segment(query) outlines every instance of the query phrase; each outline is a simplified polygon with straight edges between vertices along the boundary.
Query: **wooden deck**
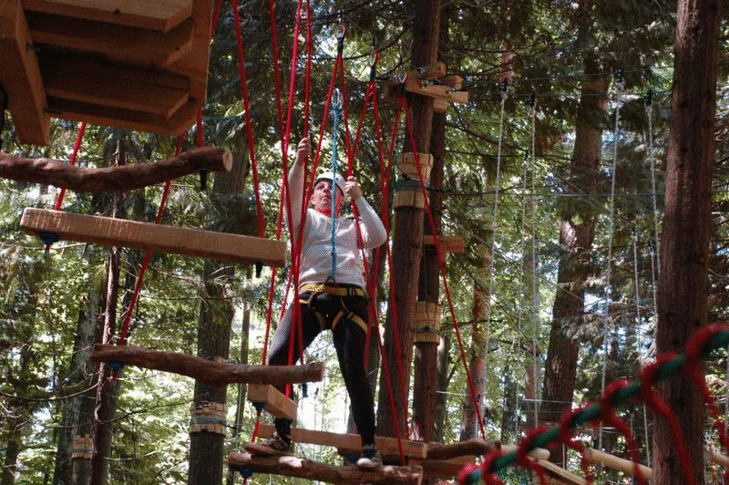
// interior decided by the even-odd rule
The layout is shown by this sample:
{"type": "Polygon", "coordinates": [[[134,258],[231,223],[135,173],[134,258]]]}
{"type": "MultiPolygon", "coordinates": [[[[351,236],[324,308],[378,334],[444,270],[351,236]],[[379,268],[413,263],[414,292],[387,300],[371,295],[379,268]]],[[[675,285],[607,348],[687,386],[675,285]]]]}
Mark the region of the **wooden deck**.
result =
{"type": "Polygon", "coordinates": [[[96,124],[177,136],[195,123],[198,108],[204,103],[206,95],[209,47],[214,0],[3,0],[0,5],[0,82],[8,94],[10,111],[21,142],[45,146],[49,140],[50,117],[87,121],[96,124]]]}

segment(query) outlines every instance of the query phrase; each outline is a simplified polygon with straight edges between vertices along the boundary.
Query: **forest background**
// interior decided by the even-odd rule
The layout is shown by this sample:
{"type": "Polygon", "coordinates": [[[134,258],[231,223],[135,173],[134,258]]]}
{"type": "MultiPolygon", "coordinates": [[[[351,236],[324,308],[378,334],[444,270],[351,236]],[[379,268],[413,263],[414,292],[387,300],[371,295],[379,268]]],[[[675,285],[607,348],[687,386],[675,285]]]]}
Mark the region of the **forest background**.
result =
{"type": "MultiPolygon", "coordinates": [[[[572,404],[595,400],[607,381],[634,377],[642,361],[653,356],[658,252],[664,188],[663,175],[669,119],[677,4],[669,1],[452,1],[443,8],[448,35],[440,43],[448,74],[461,75],[470,102],[448,107],[442,216],[443,234],[463,236],[465,252],[447,255],[445,268],[456,315],[443,314],[437,441],[454,442],[469,434],[463,415],[470,399],[453,322],[457,321],[470,363],[482,362],[482,410],[488,438],[515,443],[531,425],[551,421],[572,404]]],[[[143,254],[138,251],[60,242],[45,256],[41,243],[18,230],[23,207],[51,207],[58,190],[0,179],[0,371],[0,449],[5,459],[1,483],[69,483],[71,443],[81,416],[93,413],[97,367],[88,360],[91,344],[100,341],[110,312],[122,315],[133,291],[143,254]],[[120,267],[118,288],[109,285],[110,268],[120,267]],[[106,302],[118,290],[118,304],[111,309],[106,302]]],[[[142,348],[197,354],[202,331],[212,323],[231,329],[229,361],[261,364],[271,272],[164,254],[154,254],[130,328],[129,343],[142,348]]],[[[231,5],[224,0],[211,48],[208,100],[203,110],[204,144],[231,149],[237,166],[231,174],[217,174],[204,192],[195,176],[174,180],[163,223],[256,236],[257,222],[231,5]]],[[[395,106],[383,99],[384,84],[410,68],[413,14],[408,2],[318,2],[312,9],[312,125],[318,134],[336,51],[336,32],[342,21],[347,25],[344,54],[351,131],[355,133],[369,78],[372,46],[378,51],[379,114],[386,153],[395,133],[394,158],[403,150],[404,122],[394,132],[395,106]]],[[[185,378],[128,366],[115,384],[113,425],[107,460],[109,483],[184,483],[188,476],[189,418],[194,383],[185,378]]],[[[281,140],[273,81],[270,22],[265,1],[239,2],[265,234],[276,235],[282,177],[281,140]]],[[[710,322],[727,317],[727,214],[728,199],[727,27],[721,26],[719,47],[709,291],[710,322]]],[[[163,159],[173,156],[176,139],[89,125],[77,162],[95,168],[163,159]]],[[[299,389],[313,428],[343,432],[346,420],[346,397],[327,335],[310,349],[306,359],[328,362],[326,381],[299,389]]],[[[161,199],[161,186],[121,194],[68,193],[63,210],[153,221],[161,199]]],[[[377,209],[393,194],[381,191],[378,143],[369,110],[353,168],[367,196],[377,209]]],[[[70,158],[79,124],[55,119],[49,147],[19,145],[7,116],[2,150],[24,157],[70,158]]],[[[251,406],[240,402],[244,390],[229,385],[227,450],[235,450],[250,437],[256,416],[251,406]]],[[[275,11],[282,86],[287,86],[296,2],[277,3],[275,11]]],[[[294,144],[304,131],[304,50],[299,50],[291,139],[294,144]]],[[[651,441],[641,407],[625,410],[644,450],[651,441]]],[[[389,295],[388,269],[383,256],[378,290],[382,326],[389,295]]],[[[276,273],[273,322],[283,302],[288,268],[276,273]]],[[[725,394],[726,358],[711,362],[707,370],[725,394]]],[[[301,453],[320,462],[338,463],[334,451],[302,447],[301,453]]],[[[600,438],[605,449],[623,450],[621,438],[608,433],[600,438]]],[[[331,126],[326,126],[322,164],[331,158],[331,126]]],[[[195,129],[189,133],[183,149],[195,146],[195,129]]]]}

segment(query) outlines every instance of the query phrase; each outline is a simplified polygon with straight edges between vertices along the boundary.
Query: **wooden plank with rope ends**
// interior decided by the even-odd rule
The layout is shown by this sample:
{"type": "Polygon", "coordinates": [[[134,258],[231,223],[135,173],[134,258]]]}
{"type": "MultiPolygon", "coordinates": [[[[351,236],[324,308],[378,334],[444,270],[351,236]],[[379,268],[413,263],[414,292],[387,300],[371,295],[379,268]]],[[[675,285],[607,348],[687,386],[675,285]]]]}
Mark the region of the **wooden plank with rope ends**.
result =
{"type": "MultiPolygon", "coordinates": [[[[315,430],[310,430],[293,427],[291,431],[291,437],[293,442],[303,443],[334,447],[338,449],[340,454],[347,456],[353,453],[359,453],[362,447],[360,435],[347,433],[337,433],[315,430]]],[[[423,459],[427,456],[428,445],[422,442],[402,440],[405,456],[423,459]]],[[[376,446],[383,455],[397,455],[399,460],[397,438],[376,436],[376,446]]],[[[259,436],[265,438],[272,436],[274,429],[271,424],[259,424],[259,436]]]]}
{"type": "Polygon", "coordinates": [[[0,152],[0,177],[17,181],[50,185],[79,192],[95,192],[129,190],[146,187],[194,173],[202,169],[210,171],[230,171],[232,167],[232,153],[227,149],[203,147],[187,151],[178,156],[162,161],[103,168],[89,168],[76,165],[70,165],[65,161],[40,158],[34,159],[24,159],[0,152]]]}
{"type": "Polygon", "coordinates": [[[256,473],[264,473],[295,477],[338,484],[368,483],[373,484],[408,484],[419,485],[422,480],[422,469],[418,467],[408,467],[384,466],[371,471],[352,466],[334,466],[290,456],[275,456],[253,455],[246,453],[230,453],[228,460],[228,467],[235,470],[244,469],[256,473]]]}
{"type": "Polygon", "coordinates": [[[247,393],[247,399],[253,403],[263,406],[263,409],[278,418],[285,418],[295,422],[297,415],[297,404],[287,397],[277,389],[271,385],[263,385],[255,384],[248,386],[247,393]]]}
{"type": "Polygon", "coordinates": [[[248,365],[224,363],[181,353],[148,350],[126,345],[122,346],[96,344],[91,357],[95,360],[101,362],[115,361],[140,367],[168,372],[191,377],[199,381],[215,385],[224,385],[236,383],[277,384],[288,382],[300,383],[321,381],[324,373],[324,363],[318,362],[295,366],[248,365]]]}
{"type": "Polygon", "coordinates": [[[0,71],[0,82],[7,94],[9,101],[8,107],[13,116],[18,137],[28,143],[45,145],[49,142],[50,117],[45,110],[46,106],[45,91],[35,50],[27,48],[33,44],[20,0],[2,0],[0,4],[0,57],[2,64],[0,71]]]}
{"type": "Polygon", "coordinates": [[[241,263],[255,263],[259,262],[276,267],[284,266],[286,261],[286,242],[249,236],[158,224],[71,213],[60,211],[31,208],[26,208],[21,219],[20,226],[23,231],[31,235],[40,236],[46,233],[55,234],[61,240],[67,240],[113,246],[168,252],[189,256],[241,263]]]}

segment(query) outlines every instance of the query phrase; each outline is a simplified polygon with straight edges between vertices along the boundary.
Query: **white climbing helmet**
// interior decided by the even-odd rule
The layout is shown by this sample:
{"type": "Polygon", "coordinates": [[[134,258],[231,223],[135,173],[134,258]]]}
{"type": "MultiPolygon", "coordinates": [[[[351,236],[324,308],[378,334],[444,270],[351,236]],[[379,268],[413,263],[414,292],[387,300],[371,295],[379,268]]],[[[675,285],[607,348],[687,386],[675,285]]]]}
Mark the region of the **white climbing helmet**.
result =
{"type": "Polygon", "coordinates": [[[339,174],[335,174],[331,171],[324,171],[320,172],[314,182],[314,187],[321,180],[328,180],[330,181],[335,180],[336,185],[340,189],[346,201],[347,193],[345,187],[345,181],[343,177],[339,174]]]}

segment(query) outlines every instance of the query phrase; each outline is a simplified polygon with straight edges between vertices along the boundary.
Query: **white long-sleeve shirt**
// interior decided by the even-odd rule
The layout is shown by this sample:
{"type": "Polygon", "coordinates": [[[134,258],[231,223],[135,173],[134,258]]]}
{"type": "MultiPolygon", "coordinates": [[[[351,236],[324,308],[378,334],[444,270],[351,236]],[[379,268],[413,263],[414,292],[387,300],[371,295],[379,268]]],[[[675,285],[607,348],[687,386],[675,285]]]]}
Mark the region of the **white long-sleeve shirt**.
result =
{"type": "MultiPolygon", "coordinates": [[[[299,284],[314,283],[324,283],[332,274],[332,244],[331,240],[332,220],[330,216],[321,213],[312,208],[307,208],[304,221],[299,276],[299,284]]],[[[336,267],[335,282],[342,284],[352,284],[365,288],[363,261],[357,245],[357,229],[354,221],[348,218],[336,217],[335,245],[336,267]]],[[[383,244],[387,238],[387,233],[377,213],[363,197],[358,197],[355,201],[359,217],[359,227],[364,249],[373,249],[383,244]]],[[[301,227],[301,215],[305,177],[302,165],[294,163],[289,173],[288,182],[291,195],[291,219],[293,228],[292,241],[293,245],[301,227]]]]}

